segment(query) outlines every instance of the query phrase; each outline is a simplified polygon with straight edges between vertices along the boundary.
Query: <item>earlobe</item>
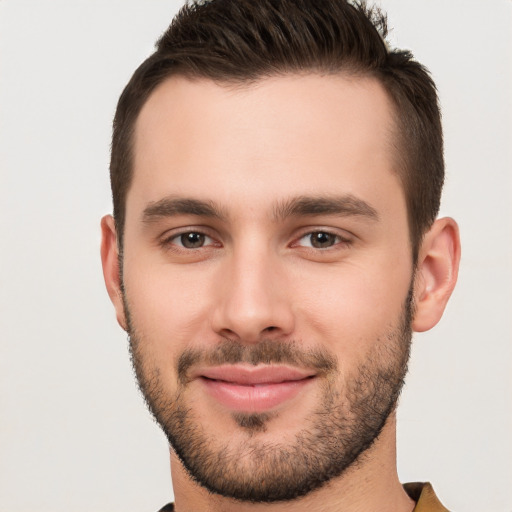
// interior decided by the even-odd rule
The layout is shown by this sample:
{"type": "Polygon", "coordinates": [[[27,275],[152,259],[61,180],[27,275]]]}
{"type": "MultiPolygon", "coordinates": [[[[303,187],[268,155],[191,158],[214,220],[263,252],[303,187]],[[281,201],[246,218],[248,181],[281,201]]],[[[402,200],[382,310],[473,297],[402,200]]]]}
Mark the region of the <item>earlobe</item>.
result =
{"type": "Polygon", "coordinates": [[[104,279],[108,293],[116,311],[117,321],[122,328],[127,332],[127,325],[121,287],[121,276],[119,266],[119,255],[115,223],[114,219],[111,215],[107,215],[102,218],[101,223],[102,238],[101,245],[101,256],[104,279]]]}
{"type": "Polygon", "coordinates": [[[419,252],[414,289],[415,311],[412,327],[414,331],[420,332],[428,330],[435,326],[441,318],[449,298],[455,286],[457,280],[460,257],[460,241],[457,223],[452,218],[443,218],[435,221],[431,228],[425,235],[421,244],[419,252]]]}

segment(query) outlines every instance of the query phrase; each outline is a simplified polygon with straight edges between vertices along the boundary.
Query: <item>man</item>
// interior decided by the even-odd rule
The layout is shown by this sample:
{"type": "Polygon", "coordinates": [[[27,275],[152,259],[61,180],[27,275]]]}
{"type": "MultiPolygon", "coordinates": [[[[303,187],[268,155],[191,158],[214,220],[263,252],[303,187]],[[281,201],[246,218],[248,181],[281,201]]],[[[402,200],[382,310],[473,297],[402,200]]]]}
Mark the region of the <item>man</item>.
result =
{"type": "Polygon", "coordinates": [[[382,13],[341,0],[216,0],[189,5],[180,12],[157,45],[157,51],[139,67],[120,98],[114,123],[111,166],[114,215],[102,218],[102,260],[107,288],[122,328],[128,331],[134,369],[149,407],[169,440],[175,503],[162,510],[191,511],[421,511],[444,510],[429,484],[400,484],[395,470],[396,406],[406,372],[412,332],[429,330],[438,322],[456,282],[460,251],[457,224],[450,218],[436,219],[444,174],[441,125],[435,87],[425,69],[407,52],[391,50],[385,45],[386,23],[382,13]]]}

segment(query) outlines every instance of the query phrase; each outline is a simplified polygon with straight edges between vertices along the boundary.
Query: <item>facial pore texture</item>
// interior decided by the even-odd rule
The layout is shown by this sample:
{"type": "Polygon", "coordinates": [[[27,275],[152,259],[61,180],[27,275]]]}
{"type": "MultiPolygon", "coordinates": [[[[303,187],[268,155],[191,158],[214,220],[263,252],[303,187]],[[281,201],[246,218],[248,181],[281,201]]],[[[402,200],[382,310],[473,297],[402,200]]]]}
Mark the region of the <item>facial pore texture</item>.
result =
{"type": "Polygon", "coordinates": [[[412,285],[400,314],[371,345],[371,349],[362,354],[358,366],[342,374],[337,358],[322,348],[304,351],[299,342],[284,342],[264,340],[257,344],[245,344],[226,339],[207,351],[185,350],[174,363],[178,382],[177,390],[171,397],[164,388],[159,371],[151,363],[147,348],[153,341],[137,330],[137,322],[130,314],[128,297],[124,296],[125,310],[128,321],[131,356],[140,388],[152,413],[166,435],[171,445],[192,478],[211,492],[239,500],[254,502],[270,502],[290,500],[303,496],[320,487],[358,462],[380,433],[388,417],[395,407],[406,375],[411,343],[412,285]],[[316,369],[320,381],[321,397],[314,411],[297,430],[293,440],[267,442],[259,434],[272,428],[273,413],[253,414],[233,413],[233,419],[241,430],[247,434],[245,442],[222,441],[199,420],[187,396],[190,369],[199,364],[223,364],[228,363],[272,364],[282,363],[316,369]]]}

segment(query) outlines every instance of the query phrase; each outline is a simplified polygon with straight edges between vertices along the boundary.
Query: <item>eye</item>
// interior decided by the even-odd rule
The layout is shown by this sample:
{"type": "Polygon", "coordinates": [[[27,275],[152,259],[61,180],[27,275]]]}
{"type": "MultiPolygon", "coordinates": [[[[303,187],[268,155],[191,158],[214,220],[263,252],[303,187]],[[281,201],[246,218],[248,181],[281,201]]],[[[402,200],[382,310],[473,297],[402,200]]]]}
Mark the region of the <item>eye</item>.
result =
{"type": "Polygon", "coordinates": [[[210,245],[213,243],[213,240],[208,236],[200,232],[191,231],[189,232],[182,233],[173,237],[169,241],[173,244],[186,249],[195,249],[210,245]]]}
{"type": "Polygon", "coordinates": [[[324,249],[329,248],[335,245],[345,241],[347,241],[340,236],[326,231],[315,231],[305,235],[299,239],[297,245],[305,247],[309,247],[317,249],[324,249]]]}

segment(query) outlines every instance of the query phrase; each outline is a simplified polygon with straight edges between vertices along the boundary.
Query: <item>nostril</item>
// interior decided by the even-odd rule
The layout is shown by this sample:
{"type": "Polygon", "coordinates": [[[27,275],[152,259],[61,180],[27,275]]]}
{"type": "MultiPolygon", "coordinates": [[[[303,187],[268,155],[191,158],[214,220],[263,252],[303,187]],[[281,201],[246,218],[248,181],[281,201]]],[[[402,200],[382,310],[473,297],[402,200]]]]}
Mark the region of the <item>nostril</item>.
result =
{"type": "Polygon", "coordinates": [[[277,329],[277,327],[273,326],[272,326],[265,328],[264,331],[269,332],[271,332],[277,329]]]}

